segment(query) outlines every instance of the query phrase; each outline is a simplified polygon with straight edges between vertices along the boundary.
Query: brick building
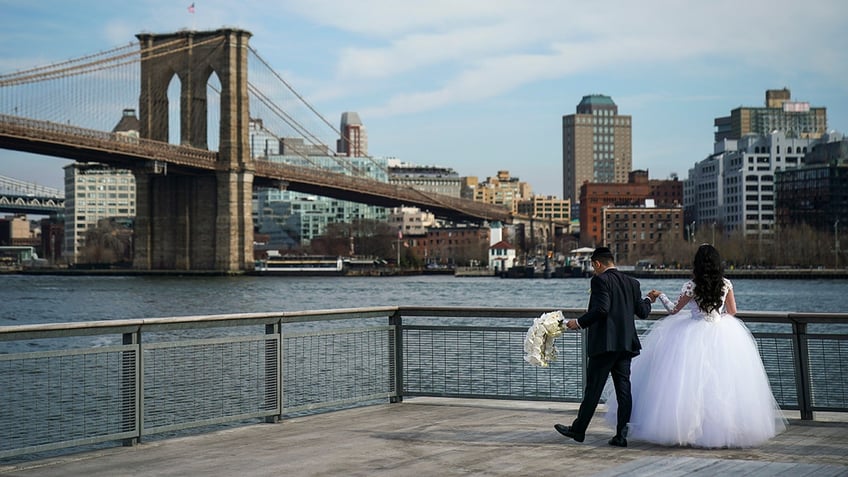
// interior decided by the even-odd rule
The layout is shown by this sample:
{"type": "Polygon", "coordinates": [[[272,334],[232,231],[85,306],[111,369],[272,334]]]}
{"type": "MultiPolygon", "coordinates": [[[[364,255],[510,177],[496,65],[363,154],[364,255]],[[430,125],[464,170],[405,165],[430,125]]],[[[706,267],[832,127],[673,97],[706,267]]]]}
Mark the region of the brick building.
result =
{"type": "Polygon", "coordinates": [[[644,206],[646,200],[652,200],[657,207],[671,207],[683,204],[683,183],[675,178],[668,180],[648,180],[648,170],[635,170],[629,174],[627,183],[596,183],[584,182],[580,190],[580,244],[584,246],[599,246],[605,243],[604,239],[605,235],[603,228],[603,208],[610,206],[626,206],[637,207],[644,206]]]}
{"type": "Polygon", "coordinates": [[[409,248],[416,257],[424,262],[447,266],[466,266],[473,260],[482,264],[487,260],[490,237],[490,229],[486,227],[446,227],[429,229],[424,236],[403,238],[403,245],[409,248]]]}
{"type": "Polygon", "coordinates": [[[655,207],[649,198],[646,204],[639,206],[603,206],[602,211],[602,228],[604,235],[603,243],[613,251],[617,263],[628,264],[634,264],[641,259],[655,259],[662,262],[661,251],[660,243],[679,240],[683,238],[683,207],[679,205],[668,207],[655,207]]]}

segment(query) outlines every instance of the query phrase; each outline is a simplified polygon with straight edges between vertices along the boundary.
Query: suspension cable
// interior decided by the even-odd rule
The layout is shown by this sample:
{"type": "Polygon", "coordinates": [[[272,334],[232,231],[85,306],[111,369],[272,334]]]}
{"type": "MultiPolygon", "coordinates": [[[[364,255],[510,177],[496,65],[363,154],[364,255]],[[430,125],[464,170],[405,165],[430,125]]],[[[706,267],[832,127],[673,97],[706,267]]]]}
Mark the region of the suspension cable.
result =
{"type": "MultiPolygon", "coordinates": [[[[185,40],[178,39],[156,45],[149,48],[127,52],[105,58],[76,65],[59,68],[54,67],[68,65],[76,62],[80,59],[61,62],[54,65],[40,67],[30,70],[0,76],[0,87],[12,86],[16,85],[39,82],[60,78],[80,75],[119,67],[168,55],[191,48],[214,42],[222,42],[222,39],[213,37],[190,45],[184,45],[175,49],[169,49],[185,40]],[[127,58],[132,58],[127,61],[119,61],[127,58]],[[145,54],[152,51],[152,54],[145,54]]],[[[90,55],[82,58],[94,58],[103,55],[90,55]]],[[[124,48],[117,48],[109,51],[119,51],[124,48]]]]}
{"type": "MultiPolygon", "coordinates": [[[[323,122],[343,140],[350,141],[339,130],[322,115],[301,95],[285,80],[261,57],[255,49],[252,46],[248,48],[264,66],[293,94],[308,108],[323,122]]],[[[366,155],[365,157],[384,172],[388,172],[386,168],[373,159],[373,157],[366,155]]],[[[347,147],[350,147],[349,142],[347,147]]]]}
{"type": "MultiPolygon", "coordinates": [[[[250,83],[248,83],[249,90],[273,112],[296,131],[310,138],[310,143],[314,146],[327,146],[323,143],[302,125],[274,103],[263,93],[250,83]]],[[[348,170],[355,175],[362,175],[362,172],[353,164],[340,158],[335,154],[326,154],[343,168],[348,170]]]]}

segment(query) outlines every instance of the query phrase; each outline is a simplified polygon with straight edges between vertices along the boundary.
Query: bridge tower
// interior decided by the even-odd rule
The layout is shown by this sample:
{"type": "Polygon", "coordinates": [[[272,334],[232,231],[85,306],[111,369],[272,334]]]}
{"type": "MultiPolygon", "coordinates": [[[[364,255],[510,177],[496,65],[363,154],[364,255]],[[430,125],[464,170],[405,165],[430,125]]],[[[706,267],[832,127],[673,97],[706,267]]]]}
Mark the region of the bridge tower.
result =
{"type": "Polygon", "coordinates": [[[209,270],[235,272],[253,269],[252,187],[255,171],[249,148],[248,51],[249,32],[236,29],[221,29],[213,31],[183,31],[166,34],[138,34],[142,51],[139,113],[141,137],[165,142],[169,141],[168,86],[176,74],[181,83],[180,100],[180,145],[207,149],[207,82],[214,72],[221,84],[218,168],[213,175],[188,175],[144,169],[135,169],[137,196],[134,253],[134,268],[142,269],[209,270]]]}

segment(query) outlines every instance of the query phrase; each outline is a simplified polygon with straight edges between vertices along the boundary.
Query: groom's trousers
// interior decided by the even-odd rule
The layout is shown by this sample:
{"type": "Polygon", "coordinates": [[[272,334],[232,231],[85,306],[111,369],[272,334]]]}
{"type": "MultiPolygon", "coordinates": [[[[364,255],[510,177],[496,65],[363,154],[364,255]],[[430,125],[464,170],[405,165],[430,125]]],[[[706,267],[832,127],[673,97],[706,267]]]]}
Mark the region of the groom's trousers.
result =
{"type": "Polygon", "coordinates": [[[577,433],[584,434],[587,429],[602,395],[607,379],[611,373],[618,403],[617,424],[616,434],[621,436],[630,419],[632,404],[630,373],[633,354],[626,351],[621,352],[611,352],[589,357],[586,372],[586,384],[583,400],[579,408],[578,414],[571,427],[577,433]]]}

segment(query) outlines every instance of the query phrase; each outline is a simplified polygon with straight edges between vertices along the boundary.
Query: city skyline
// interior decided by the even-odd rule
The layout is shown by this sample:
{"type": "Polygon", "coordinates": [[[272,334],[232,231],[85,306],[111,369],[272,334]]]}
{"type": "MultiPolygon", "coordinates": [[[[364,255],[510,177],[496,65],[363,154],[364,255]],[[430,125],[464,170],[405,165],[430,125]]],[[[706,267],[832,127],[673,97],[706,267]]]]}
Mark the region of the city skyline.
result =
{"type": "MultiPolygon", "coordinates": [[[[822,0],[813,5],[784,2],[718,2],[680,6],[654,2],[610,2],[603,12],[579,2],[539,1],[531,5],[518,1],[471,2],[461,1],[406,4],[366,0],[355,3],[322,1],[240,2],[237,9],[223,0],[194,1],[194,13],[189,12],[190,1],[78,2],[72,7],[56,1],[31,2],[0,0],[0,74],[78,57],[132,42],[136,33],[215,29],[230,26],[252,31],[251,45],[327,119],[336,124],[343,112],[357,112],[368,132],[368,153],[422,165],[450,167],[462,176],[489,177],[504,169],[530,185],[535,193],[562,197],[562,116],[573,114],[583,95],[606,94],[618,105],[620,114],[632,116],[633,169],[649,169],[651,178],[664,179],[674,172],[684,179],[688,170],[713,151],[713,120],[740,106],[763,106],[766,89],[790,88],[793,99],[828,108],[828,129],[848,132],[848,66],[842,22],[848,3],[822,0]]],[[[61,188],[65,159],[40,159],[0,149],[0,175],[61,188]]]]}

